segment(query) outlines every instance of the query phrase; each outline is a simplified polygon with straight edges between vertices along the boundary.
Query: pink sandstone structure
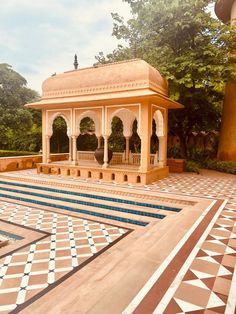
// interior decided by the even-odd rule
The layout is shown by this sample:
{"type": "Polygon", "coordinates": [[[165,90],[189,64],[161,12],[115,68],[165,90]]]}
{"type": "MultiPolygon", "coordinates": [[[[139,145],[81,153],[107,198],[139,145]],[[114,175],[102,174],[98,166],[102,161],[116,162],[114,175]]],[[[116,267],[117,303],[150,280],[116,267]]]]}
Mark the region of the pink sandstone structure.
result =
{"type": "MultiPolygon", "coordinates": [[[[222,125],[221,129],[220,142],[218,152],[218,158],[221,160],[232,161],[236,162],[236,84],[233,82],[227,82],[225,90],[225,95],[224,104],[222,125]]],[[[236,15],[236,0],[220,0],[216,2],[215,9],[216,14],[220,20],[224,23],[231,23],[232,25],[235,23],[236,15]]]]}
{"type": "Polygon", "coordinates": [[[149,184],[168,175],[167,158],[167,144],[168,110],[180,108],[183,106],[168,98],[168,86],[166,81],[157,70],[143,60],[136,59],[127,61],[81,69],[70,71],[50,77],[44,82],[42,87],[43,91],[41,101],[25,105],[28,107],[41,109],[43,122],[43,162],[38,165],[38,172],[78,176],[84,178],[103,179],[109,181],[149,184]],[[98,147],[102,137],[104,141],[104,162],[102,166],[93,160],[93,156],[86,154],[91,163],[80,160],[80,155],[77,146],[77,139],[80,134],[80,122],[87,117],[93,119],[95,126],[95,133],[98,139],[98,147]],[[67,134],[69,138],[69,163],[62,165],[50,162],[50,139],[53,133],[53,122],[59,116],[65,119],[67,126],[67,134]],[[111,126],[112,120],[115,116],[120,118],[123,123],[123,133],[126,140],[126,149],[123,155],[114,155],[110,166],[108,163],[108,140],[111,133],[111,126]],[[141,140],[141,154],[136,157],[131,154],[129,148],[129,140],[132,134],[132,128],[135,120],[137,120],[138,128],[137,132],[141,140]],[[156,134],[159,140],[159,149],[155,156],[150,155],[150,143],[152,132],[152,122],[154,118],[156,125],[156,134]]]}

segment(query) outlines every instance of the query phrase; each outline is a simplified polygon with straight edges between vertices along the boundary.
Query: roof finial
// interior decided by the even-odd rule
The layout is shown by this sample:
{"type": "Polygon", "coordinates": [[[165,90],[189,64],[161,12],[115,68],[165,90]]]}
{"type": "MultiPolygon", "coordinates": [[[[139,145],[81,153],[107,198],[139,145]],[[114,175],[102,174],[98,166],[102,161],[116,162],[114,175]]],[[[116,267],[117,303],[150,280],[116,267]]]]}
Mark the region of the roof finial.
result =
{"type": "Polygon", "coordinates": [[[78,66],[78,61],[77,56],[75,53],[74,60],[74,69],[77,70],[78,66]]]}

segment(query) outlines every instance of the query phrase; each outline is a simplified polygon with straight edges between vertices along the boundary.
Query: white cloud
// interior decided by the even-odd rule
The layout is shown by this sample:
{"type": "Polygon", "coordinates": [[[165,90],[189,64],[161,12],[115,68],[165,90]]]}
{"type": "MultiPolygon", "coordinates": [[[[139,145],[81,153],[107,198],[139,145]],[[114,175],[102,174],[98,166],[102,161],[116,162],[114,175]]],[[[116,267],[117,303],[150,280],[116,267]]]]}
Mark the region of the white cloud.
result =
{"type": "Polygon", "coordinates": [[[55,72],[59,73],[73,68],[73,54],[78,53],[80,67],[91,66],[95,60],[94,56],[100,51],[108,53],[117,47],[118,41],[111,36],[113,21],[110,14],[112,12],[116,12],[127,19],[130,15],[129,9],[129,5],[121,0],[42,0],[38,1],[26,0],[1,0],[0,23],[0,35],[1,39],[0,48],[0,62],[9,63],[17,71],[27,79],[29,87],[41,91],[41,84],[43,80],[55,72]]]}

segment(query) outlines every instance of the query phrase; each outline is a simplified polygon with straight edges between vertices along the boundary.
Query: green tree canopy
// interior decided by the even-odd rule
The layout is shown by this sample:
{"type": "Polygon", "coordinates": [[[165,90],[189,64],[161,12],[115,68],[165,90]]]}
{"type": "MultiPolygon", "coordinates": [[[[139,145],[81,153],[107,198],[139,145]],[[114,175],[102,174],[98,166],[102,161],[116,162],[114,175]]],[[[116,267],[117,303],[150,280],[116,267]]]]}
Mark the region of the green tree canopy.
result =
{"type": "Polygon", "coordinates": [[[41,145],[41,115],[38,111],[25,109],[23,106],[28,102],[38,99],[38,93],[26,87],[27,82],[21,75],[13,70],[9,64],[0,64],[0,148],[3,149],[28,150],[39,150],[41,145]],[[32,137],[29,136],[33,133],[32,137]]]}
{"type": "Polygon", "coordinates": [[[99,63],[104,63],[133,58],[142,58],[159,70],[168,81],[171,98],[181,103],[186,107],[182,110],[175,110],[170,113],[169,126],[170,130],[180,137],[184,152],[186,152],[186,138],[193,131],[206,131],[219,129],[221,117],[221,104],[224,88],[224,82],[236,75],[235,67],[231,65],[229,58],[229,52],[235,49],[236,42],[235,37],[235,32],[212,17],[208,11],[208,6],[216,1],[205,0],[123,0],[131,6],[132,18],[126,22],[117,14],[111,14],[114,20],[113,35],[120,39],[125,40],[127,45],[120,45],[111,53],[106,56],[101,52],[95,57],[99,63]]]}

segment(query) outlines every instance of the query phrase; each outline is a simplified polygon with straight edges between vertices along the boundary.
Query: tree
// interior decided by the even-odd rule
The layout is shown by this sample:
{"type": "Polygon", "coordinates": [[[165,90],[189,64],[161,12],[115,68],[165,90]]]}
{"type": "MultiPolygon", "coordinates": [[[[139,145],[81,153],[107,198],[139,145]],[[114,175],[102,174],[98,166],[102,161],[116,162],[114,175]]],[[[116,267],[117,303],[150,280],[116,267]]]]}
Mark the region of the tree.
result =
{"type": "Polygon", "coordinates": [[[169,127],[172,132],[180,137],[181,141],[183,154],[186,155],[186,143],[188,135],[194,131],[201,131],[218,130],[220,124],[222,107],[221,103],[223,96],[224,82],[236,74],[235,68],[231,65],[228,58],[232,45],[236,45],[236,40],[231,40],[235,34],[229,27],[222,24],[211,16],[207,11],[208,7],[214,1],[206,0],[123,0],[131,5],[132,18],[126,22],[117,14],[112,14],[114,20],[113,35],[127,42],[127,46],[119,45],[117,49],[106,56],[101,52],[96,56],[96,60],[101,63],[111,62],[117,60],[135,58],[142,58],[158,69],[167,79],[169,84],[170,97],[184,105],[185,109],[172,111],[169,120],[169,127]]]}
{"type": "Polygon", "coordinates": [[[34,145],[34,139],[29,136],[33,130],[34,135],[37,128],[37,141],[39,141],[41,121],[41,114],[36,110],[23,109],[23,106],[28,102],[39,99],[38,93],[26,87],[27,81],[18,73],[13,70],[9,64],[0,64],[0,148],[3,149],[29,150],[38,149],[42,145],[38,143],[34,145]]]}

